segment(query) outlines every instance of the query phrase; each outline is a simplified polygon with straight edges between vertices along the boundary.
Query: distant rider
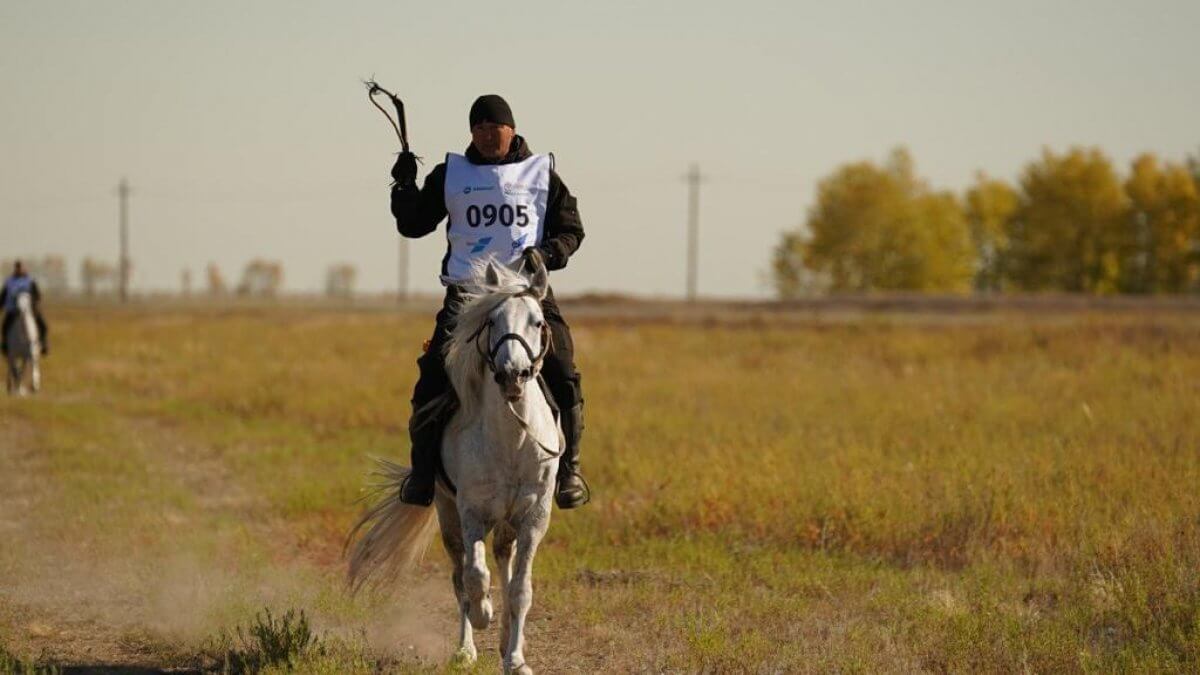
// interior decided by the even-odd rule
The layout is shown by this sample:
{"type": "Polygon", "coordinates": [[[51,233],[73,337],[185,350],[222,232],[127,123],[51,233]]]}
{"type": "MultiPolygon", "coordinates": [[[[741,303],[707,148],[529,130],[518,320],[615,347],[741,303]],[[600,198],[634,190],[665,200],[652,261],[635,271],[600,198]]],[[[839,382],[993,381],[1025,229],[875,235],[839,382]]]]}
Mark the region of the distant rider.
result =
{"type": "Polygon", "coordinates": [[[14,265],[13,273],[6,281],[0,293],[0,302],[4,309],[3,323],[0,335],[0,347],[4,354],[8,353],[7,337],[12,323],[19,315],[18,296],[24,292],[29,292],[32,301],[34,317],[38,328],[42,355],[48,354],[48,330],[40,310],[40,303],[41,293],[35,280],[27,274],[21,261],[17,260],[14,265]]]}
{"type": "MultiPolygon", "coordinates": [[[[463,155],[447,154],[445,162],[435,166],[418,189],[416,156],[402,152],[392,170],[391,209],[401,235],[415,239],[430,234],[447,216],[447,250],[441,266],[441,278],[447,292],[426,352],[418,360],[420,374],[412,398],[413,417],[410,421],[412,473],[401,489],[402,502],[427,506],[432,502],[442,434],[448,419],[420,419],[417,413],[452,387],[445,371],[443,349],[448,340],[462,292],[461,285],[469,280],[473,262],[488,255],[514,266],[524,258],[541,258],[549,271],[563,269],[585,236],[574,198],[554,169],[552,156],[533,154],[522,136],[516,134],[513,114],[507,102],[498,95],[479,96],[470,109],[469,120],[472,142],[463,155]]],[[[552,336],[552,350],[546,355],[542,371],[560,415],[566,446],[560,458],[555,500],[561,509],[582,506],[589,499],[586,485],[579,473],[579,446],[583,429],[581,380],[573,361],[573,341],[551,291],[541,305],[552,336]]]]}

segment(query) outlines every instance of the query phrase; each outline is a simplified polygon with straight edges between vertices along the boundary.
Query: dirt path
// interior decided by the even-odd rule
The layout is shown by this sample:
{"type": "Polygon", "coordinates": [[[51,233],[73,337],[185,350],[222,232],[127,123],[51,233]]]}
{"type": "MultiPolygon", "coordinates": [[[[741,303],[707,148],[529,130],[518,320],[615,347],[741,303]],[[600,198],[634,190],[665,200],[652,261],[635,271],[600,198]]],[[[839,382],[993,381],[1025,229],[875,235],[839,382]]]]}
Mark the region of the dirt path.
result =
{"type": "MultiPolygon", "coordinates": [[[[436,553],[391,601],[376,601],[370,609],[345,610],[339,584],[343,571],[338,541],[307,541],[296,526],[273,514],[264,497],[246,488],[220,451],[196,440],[169,419],[104,412],[94,434],[55,436],[40,412],[0,406],[0,466],[6,467],[5,489],[0,490],[0,541],[11,543],[0,552],[0,647],[25,660],[79,669],[71,672],[195,672],[214,666],[212,639],[262,607],[303,607],[321,634],[364,640],[367,653],[382,663],[439,666],[450,656],[456,628],[447,569],[436,553]],[[88,498],[75,473],[112,471],[123,490],[98,498],[88,498]],[[80,467],[93,455],[112,455],[124,464],[80,467]]],[[[603,658],[587,667],[567,645],[572,640],[570,627],[535,608],[529,630],[529,657],[549,672],[585,672],[603,668],[603,658]]],[[[476,639],[480,654],[495,654],[498,630],[478,632],[476,639]]],[[[93,405],[48,395],[33,402],[40,406],[93,405]]]]}
{"type": "Polygon", "coordinates": [[[32,425],[11,414],[0,417],[5,432],[0,447],[0,466],[5,466],[4,490],[0,490],[0,541],[7,542],[0,563],[0,645],[19,657],[40,663],[73,666],[81,671],[119,667],[128,669],[151,668],[167,663],[179,663],[182,655],[161,639],[125,621],[113,621],[122,603],[120,598],[101,599],[73,582],[82,567],[91,565],[84,552],[58,537],[41,520],[52,504],[61,500],[59,483],[52,478],[50,457],[39,448],[38,433],[32,425]],[[111,603],[108,611],[91,605],[111,603]]]}
{"type": "MultiPolygon", "coordinates": [[[[77,462],[87,461],[58,446],[18,407],[0,408],[0,466],[5,467],[4,489],[0,491],[0,540],[7,543],[0,552],[0,646],[20,658],[43,664],[88,668],[185,669],[203,668],[205,645],[236,616],[267,606],[303,606],[323,633],[364,635],[373,652],[439,660],[449,652],[447,638],[451,633],[441,571],[432,567],[404,592],[404,600],[365,620],[351,620],[319,607],[318,596],[342,574],[337,554],[308,555],[284,521],[271,515],[263,497],[244,488],[217,450],[194,441],[166,420],[112,416],[96,437],[110,436],[106,445],[85,451],[123,453],[133,494],[125,505],[120,495],[108,502],[69,492],[77,462]]],[[[34,404],[52,407],[60,402],[46,395],[34,404]]]]}

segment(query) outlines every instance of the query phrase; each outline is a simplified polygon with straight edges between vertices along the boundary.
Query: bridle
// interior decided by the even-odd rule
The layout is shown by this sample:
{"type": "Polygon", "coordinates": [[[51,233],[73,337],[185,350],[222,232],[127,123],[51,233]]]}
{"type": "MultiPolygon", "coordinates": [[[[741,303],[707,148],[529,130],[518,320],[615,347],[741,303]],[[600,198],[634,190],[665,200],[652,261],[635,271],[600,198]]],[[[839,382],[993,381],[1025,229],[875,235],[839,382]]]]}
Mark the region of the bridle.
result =
{"type": "MultiPolygon", "coordinates": [[[[524,337],[516,333],[506,333],[493,343],[491,339],[494,322],[490,317],[470,338],[475,344],[478,351],[493,374],[498,374],[494,359],[505,342],[511,340],[521,345],[531,361],[529,372],[530,379],[539,377],[542,364],[551,346],[552,338],[547,322],[543,319],[541,330],[541,351],[535,355],[532,348],[524,337]],[[490,348],[485,350],[480,341],[485,334],[490,348]]],[[[526,434],[547,456],[542,461],[558,458],[564,449],[553,450],[535,436],[527,421],[515,410],[511,401],[506,401],[506,406],[526,434]]],[[[533,297],[536,301],[537,297],[534,290],[530,289],[504,299],[488,312],[494,311],[509,300],[524,297],[533,297]]]]}
{"type": "MultiPolygon", "coordinates": [[[[495,358],[504,343],[511,340],[517,342],[525,351],[531,363],[530,372],[531,377],[536,376],[539,372],[551,345],[551,334],[547,323],[543,320],[541,327],[541,350],[535,355],[533,349],[522,335],[511,332],[503,334],[496,341],[492,342],[492,330],[495,322],[490,318],[469,338],[474,342],[479,353],[492,373],[497,374],[495,358]],[[480,339],[485,336],[490,348],[485,349],[480,339]]],[[[506,299],[492,308],[492,312],[507,300],[524,297],[536,297],[531,290],[527,290],[506,299]]]]}

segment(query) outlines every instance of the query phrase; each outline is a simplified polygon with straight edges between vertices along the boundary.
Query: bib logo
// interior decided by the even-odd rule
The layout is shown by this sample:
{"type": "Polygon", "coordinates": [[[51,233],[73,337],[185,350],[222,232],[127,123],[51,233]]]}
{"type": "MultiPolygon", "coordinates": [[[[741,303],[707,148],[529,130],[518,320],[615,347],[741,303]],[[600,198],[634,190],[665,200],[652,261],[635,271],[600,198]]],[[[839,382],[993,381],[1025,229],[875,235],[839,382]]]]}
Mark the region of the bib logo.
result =
{"type": "Polygon", "coordinates": [[[520,236],[520,238],[512,242],[511,247],[514,252],[520,251],[524,249],[526,240],[527,240],[529,235],[528,234],[520,236]]]}
{"type": "Polygon", "coordinates": [[[465,186],[463,189],[463,194],[469,194],[473,192],[477,192],[490,191],[494,189],[494,186],[465,186]]]}
{"type": "Polygon", "coordinates": [[[485,251],[493,239],[493,237],[484,237],[472,243],[471,254],[477,254],[485,251]]]}
{"type": "Polygon", "coordinates": [[[501,188],[505,195],[513,196],[516,195],[527,195],[531,193],[529,185],[521,183],[505,182],[501,188]]]}

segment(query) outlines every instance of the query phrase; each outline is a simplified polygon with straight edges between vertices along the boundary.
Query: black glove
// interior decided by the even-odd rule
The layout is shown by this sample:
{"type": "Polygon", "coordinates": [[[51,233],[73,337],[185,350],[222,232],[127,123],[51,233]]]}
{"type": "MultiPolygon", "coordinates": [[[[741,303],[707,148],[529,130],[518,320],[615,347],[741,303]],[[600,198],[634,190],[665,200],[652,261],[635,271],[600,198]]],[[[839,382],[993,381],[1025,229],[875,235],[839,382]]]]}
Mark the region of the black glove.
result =
{"type": "Polygon", "coordinates": [[[539,265],[544,268],[546,263],[544,254],[538,247],[529,247],[523,250],[523,258],[526,269],[531,272],[537,269],[539,265]]]}
{"type": "Polygon", "coordinates": [[[391,174],[396,185],[403,188],[411,187],[416,185],[417,167],[417,158],[412,152],[401,152],[391,170],[391,174]]]}

